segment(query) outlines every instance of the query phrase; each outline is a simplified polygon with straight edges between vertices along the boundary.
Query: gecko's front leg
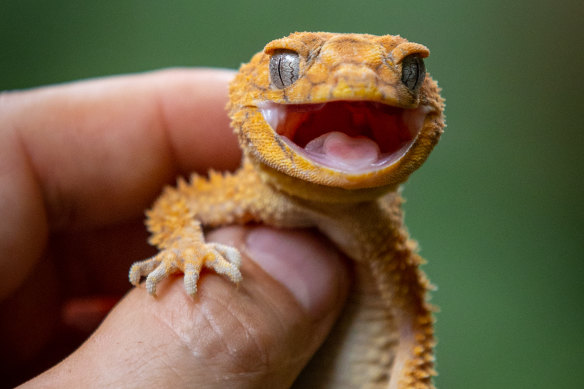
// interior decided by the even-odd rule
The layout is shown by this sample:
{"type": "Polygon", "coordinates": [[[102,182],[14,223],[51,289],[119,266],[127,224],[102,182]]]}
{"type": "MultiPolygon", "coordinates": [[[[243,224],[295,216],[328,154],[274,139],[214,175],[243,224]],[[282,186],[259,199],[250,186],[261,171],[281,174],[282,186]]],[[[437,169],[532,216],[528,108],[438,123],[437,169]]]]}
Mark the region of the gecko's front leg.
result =
{"type": "Polygon", "coordinates": [[[213,227],[231,224],[242,224],[253,221],[269,221],[272,225],[291,226],[303,226],[302,218],[297,217],[298,210],[291,204],[274,195],[273,191],[262,182],[250,164],[246,163],[234,174],[222,174],[211,172],[209,178],[193,175],[191,182],[187,183],[181,180],[175,188],[166,188],[163,194],[147,213],[147,226],[152,235],[149,242],[159,248],[160,252],[153,257],[133,264],[129,273],[130,282],[134,285],[138,285],[143,277],[146,277],[146,288],[150,294],[155,295],[157,284],[173,273],[184,273],[184,283],[187,293],[192,296],[196,294],[199,275],[203,268],[209,268],[220,274],[226,275],[233,283],[238,283],[242,278],[239,268],[241,263],[241,256],[235,248],[222,244],[205,242],[202,226],[213,227]]]}
{"type": "Polygon", "coordinates": [[[211,268],[219,274],[227,275],[232,282],[238,283],[242,277],[239,268],[241,261],[241,256],[236,249],[222,244],[205,242],[201,225],[190,210],[184,201],[173,205],[173,214],[156,218],[153,214],[160,211],[160,208],[165,208],[163,204],[158,203],[149,215],[149,225],[154,232],[151,243],[158,245],[161,251],[150,259],[134,263],[130,269],[129,278],[132,285],[138,285],[142,277],[146,276],[146,289],[151,295],[156,295],[156,285],[169,275],[178,272],[184,273],[184,285],[188,294],[193,297],[196,293],[199,275],[203,267],[211,268]],[[163,231],[168,225],[180,223],[180,227],[175,230],[170,237],[164,237],[163,231]]]}

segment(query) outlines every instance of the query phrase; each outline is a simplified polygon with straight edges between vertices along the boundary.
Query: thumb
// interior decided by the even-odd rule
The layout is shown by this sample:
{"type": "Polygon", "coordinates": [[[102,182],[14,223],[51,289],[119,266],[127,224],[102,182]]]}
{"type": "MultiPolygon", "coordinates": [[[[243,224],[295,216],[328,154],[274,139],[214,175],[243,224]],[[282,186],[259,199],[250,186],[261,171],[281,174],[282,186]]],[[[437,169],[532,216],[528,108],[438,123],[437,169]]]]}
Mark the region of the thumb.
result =
{"type": "Polygon", "coordinates": [[[223,277],[210,272],[202,274],[195,299],[189,298],[182,287],[182,278],[176,277],[160,284],[157,298],[150,297],[142,287],[134,289],[115,307],[95,333],[74,353],[61,363],[25,385],[44,387],[192,387],[193,383],[204,388],[254,388],[259,387],[288,388],[325,338],[342,307],[349,285],[347,267],[340,255],[328,243],[309,232],[277,230],[264,227],[227,227],[210,234],[209,240],[231,245],[239,249],[243,256],[242,268],[243,280],[237,287],[223,277]]]}

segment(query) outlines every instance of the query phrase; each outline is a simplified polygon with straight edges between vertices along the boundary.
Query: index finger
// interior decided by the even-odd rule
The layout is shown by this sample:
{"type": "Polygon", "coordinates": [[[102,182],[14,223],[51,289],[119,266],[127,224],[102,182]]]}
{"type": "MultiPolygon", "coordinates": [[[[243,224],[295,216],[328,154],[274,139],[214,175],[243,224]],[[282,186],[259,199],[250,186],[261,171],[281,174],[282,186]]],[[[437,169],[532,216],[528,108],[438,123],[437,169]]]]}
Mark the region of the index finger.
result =
{"type": "Polygon", "coordinates": [[[139,216],[155,197],[163,184],[171,182],[177,174],[193,170],[204,171],[211,167],[218,169],[233,168],[239,163],[240,154],[224,108],[227,101],[227,86],[234,72],[223,70],[199,69],[162,71],[139,75],[121,76],[0,94],[0,249],[0,299],[17,286],[43,252],[50,231],[106,225],[139,216]]]}
{"type": "Polygon", "coordinates": [[[204,172],[209,168],[224,169],[235,167],[239,163],[240,154],[225,111],[227,99],[227,85],[234,73],[230,71],[205,69],[191,70],[182,69],[93,80],[7,94],[0,105],[0,125],[8,142],[3,141],[2,152],[12,150],[12,154],[25,154],[28,164],[18,163],[20,156],[14,155],[12,160],[5,161],[20,177],[32,175],[42,196],[51,229],[108,223],[141,213],[164,183],[171,181],[176,175],[194,170],[204,172]]]}

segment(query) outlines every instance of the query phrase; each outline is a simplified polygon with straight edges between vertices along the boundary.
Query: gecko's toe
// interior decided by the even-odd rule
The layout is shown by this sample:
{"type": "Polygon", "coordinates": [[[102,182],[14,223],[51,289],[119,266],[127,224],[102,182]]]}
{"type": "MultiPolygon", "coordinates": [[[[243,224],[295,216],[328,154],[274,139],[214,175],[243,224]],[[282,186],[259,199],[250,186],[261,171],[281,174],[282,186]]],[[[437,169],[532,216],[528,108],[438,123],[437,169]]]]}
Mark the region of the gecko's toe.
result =
{"type": "Polygon", "coordinates": [[[217,273],[227,275],[232,282],[237,283],[243,279],[239,269],[241,262],[241,256],[238,250],[229,246],[216,243],[212,243],[208,245],[211,250],[205,262],[205,266],[212,269],[217,273]]]}
{"type": "Polygon", "coordinates": [[[129,274],[129,280],[132,285],[137,286],[140,282],[142,278],[146,276],[154,270],[161,262],[157,255],[146,260],[140,261],[133,264],[130,269],[129,274]]]}
{"type": "Polygon", "coordinates": [[[199,279],[199,275],[202,267],[201,260],[186,260],[184,267],[184,286],[186,291],[188,295],[192,297],[196,294],[197,290],[197,284],[199,279]]]}
{"type": "Polygon", "coordinates": [[[241,263],[241,256],[238,250],[232,247],[216,243],[210,243],[199,245],[191,245],[187,248],[179,248],[165,249],[153,258],[132,264],[129,274],[130,282],[134,285],[138,285],[142,277],[146,277],[146,288],[149,294],[156,295],[156,285],[170,275],[179,272],[184,272],[184,286],[188,295],[192,296],[196,295],[200,273],[203,266],[212,269],[219,274],[226,275],[234,283],[241,281],[242,277],[239,267],[241,263]]]}
{"type": "Polygon", "coordinates": [[[156,295],[156,285],[161,281],[170,275],[180,270],[178,266],[176,261],[177,255],[171,252],[163,252],[156,256],[161,258],[157,267],[152,271],[148,275],[146,281],[146,288],[149,294],[156,295]]]}
{"type": "Polygon", "coordinates": [[[234,266],[238,268],[241,264],[241,256],[238,250],[231,246],[221,244],[217,243],[210,243],[209,245],[212,249],[216,251],[225,259],[229,262],[234,266]]]}

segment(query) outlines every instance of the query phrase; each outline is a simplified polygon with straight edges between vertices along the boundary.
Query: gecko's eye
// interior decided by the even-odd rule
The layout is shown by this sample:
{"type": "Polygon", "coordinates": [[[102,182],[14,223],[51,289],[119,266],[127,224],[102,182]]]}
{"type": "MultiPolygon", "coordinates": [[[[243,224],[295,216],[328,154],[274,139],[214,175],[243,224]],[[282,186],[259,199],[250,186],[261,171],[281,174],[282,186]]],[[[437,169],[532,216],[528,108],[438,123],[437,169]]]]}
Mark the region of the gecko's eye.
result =
{"type": "Polygon", "coordinates": [[[401,80],[410,90],[414,91],[418,89],[421,85],[424,80],[425,76],[425,66],[423,60],[418,54],[413,54],[406,57],[402,60],[402,75],[401,80]]]}
{"type": "Polygon", "coordinates": [[[277,50],[272,54],[269,65],[271,82],[277,88],[282,89],[291,85],[298,79],[299,73],[299,64],[300,62],[298,53],[291,50],[283,50],[277,50]]]}

